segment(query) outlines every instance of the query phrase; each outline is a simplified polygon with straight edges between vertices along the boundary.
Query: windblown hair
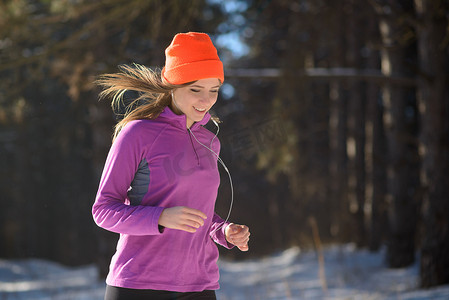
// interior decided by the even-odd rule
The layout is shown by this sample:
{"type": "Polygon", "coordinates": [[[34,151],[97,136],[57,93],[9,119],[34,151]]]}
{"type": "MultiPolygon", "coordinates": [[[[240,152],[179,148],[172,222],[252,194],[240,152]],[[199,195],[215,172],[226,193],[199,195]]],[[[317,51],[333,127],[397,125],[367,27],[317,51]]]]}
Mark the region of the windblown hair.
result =
{"type": "MultiPolygon", "coordinates": [[[[121,72],[117,73],[101,75],[95,83],[105,89],[100,94],[100,100],[106,98],[111,98],[111,106],[114,111],[120,111],[124,105],[125,111],[123,115],[123,119],[116,124],[113,136],[113,142],[123,127],[129,122],[135,120],[148,119],[152,120],[157,118],[167,106],[172,105],[172,91],[177,88],[188,86],[195,82],[190,82],[177,85],[171,84],[162,79],[160,71],[155,71],[139,64],[125,65],[118,66],[121,72]],[[124,102],[123,97],[126,91],[133,91],[137,92],[139,96],[127,103],[124,102]]],[[[211,117],[215,122],[220,123],[219,117],[213,116],[211,117]]]]}
{"type": "Polygon", "coordinates": [[[171,92],[176,88],[191,84],[173,85],[162,80],[160,73],[138,64],[131,65],[122,65],[118,67],[122,72],[111,74],[106,74],[102,75],[94,82],[105,89],[99,95],[101,99],[108,98],[112,98],[111,103],[113,110],[119,110],[121,106],[125,105],[125,109],[124,118],[116,124],[113,136],[113,141],[117,137],[122,128],[130,121],[142,119],[155,119],[161,114],[165,107],[171,105],[171,92]],[[123,97],[124,93],[129,90],[138,92],[139,96],[131,101],[130,103],[124,104],[123,97]]]}

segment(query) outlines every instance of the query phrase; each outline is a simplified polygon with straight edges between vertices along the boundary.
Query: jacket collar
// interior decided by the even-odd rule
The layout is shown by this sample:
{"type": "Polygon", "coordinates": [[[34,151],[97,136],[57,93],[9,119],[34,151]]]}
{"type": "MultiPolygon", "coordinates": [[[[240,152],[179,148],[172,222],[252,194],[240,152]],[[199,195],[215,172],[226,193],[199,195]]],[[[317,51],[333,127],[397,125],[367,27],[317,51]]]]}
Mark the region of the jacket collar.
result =
{"type": "MultiPolygon", "coordinates": [[[[184,114],[180,115],[175,114],[167,105],[162,112],[159,117],[166,119],[167,121],[175,126],[184,130],[187,130],[186,121],[186,117],[184,114]]],[[[190,129],[192,130],[196,129],[200,126],[203,126],[207,124],[211,117],[211,116],[208,111],[200,122],[196,122],[192,125],[190,129]]]]}

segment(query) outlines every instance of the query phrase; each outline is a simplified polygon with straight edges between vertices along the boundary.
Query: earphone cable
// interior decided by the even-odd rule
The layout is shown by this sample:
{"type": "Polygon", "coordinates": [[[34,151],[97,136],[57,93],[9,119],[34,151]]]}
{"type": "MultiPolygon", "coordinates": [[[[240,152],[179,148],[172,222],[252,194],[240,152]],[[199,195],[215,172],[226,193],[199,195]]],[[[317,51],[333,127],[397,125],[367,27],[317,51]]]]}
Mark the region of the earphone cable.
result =
{"type": "MultiPolygon", "coordinates": [[[[207,149],[216,156],[217,160],[221,164],[228,175],[230,184],[231,193],[231,197],[229,210],[226,218],[224,222],[213,231],[212,230],[211,235],[213,234],[221,228],[222,228],[225,223],[227,223],[230,217],[233,206],[234,198],[234,194],[233,183],[231,175],[228,169],[223,161],[216,152],[199,141],[190,129],[189,127],[188,129],[190,133],[199,144],[207,149]]],[[[217,137],[219,131],[219,127],[217,123],[214,121],[214,123],[217,127],[218,128],[217,132],[211,142],[211,148],[213,140],[217,137]]]]}

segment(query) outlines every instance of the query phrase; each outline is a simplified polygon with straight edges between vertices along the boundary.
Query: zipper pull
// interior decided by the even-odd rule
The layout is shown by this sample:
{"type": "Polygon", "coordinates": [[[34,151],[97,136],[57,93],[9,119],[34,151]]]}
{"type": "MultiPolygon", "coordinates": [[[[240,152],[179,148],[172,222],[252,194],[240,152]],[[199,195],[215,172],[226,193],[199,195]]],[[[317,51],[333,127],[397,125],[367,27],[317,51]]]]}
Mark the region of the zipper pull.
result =
{"type": "Polygon", "coordinates": [[[200,163],[198,154],[194,146],[194,144],[192,138],[193,133],[191,132],[190,128],[188,128],[188,132],[192,147],[196,157],[197,161],[197,165],[200,166],[200,163]]]}

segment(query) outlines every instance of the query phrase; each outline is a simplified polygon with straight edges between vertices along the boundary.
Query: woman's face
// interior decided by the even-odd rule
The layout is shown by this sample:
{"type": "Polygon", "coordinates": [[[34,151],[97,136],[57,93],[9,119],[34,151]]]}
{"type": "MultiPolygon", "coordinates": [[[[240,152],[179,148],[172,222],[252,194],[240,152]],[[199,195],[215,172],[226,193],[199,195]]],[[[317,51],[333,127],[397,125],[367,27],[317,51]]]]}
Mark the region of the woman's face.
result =
{"type": "Polygon", "coordinates": [[[219,79],[215,78],[208,78],[206,79],[201,79],[187,86],[175,89],[172,95],[172,107],[175,113],[182,113],[186,115],[188,129],[195,122],[201,121],[206,113],[210,110],[217,100],[218,95],[218,91],[221,85],[219,79]]]}

